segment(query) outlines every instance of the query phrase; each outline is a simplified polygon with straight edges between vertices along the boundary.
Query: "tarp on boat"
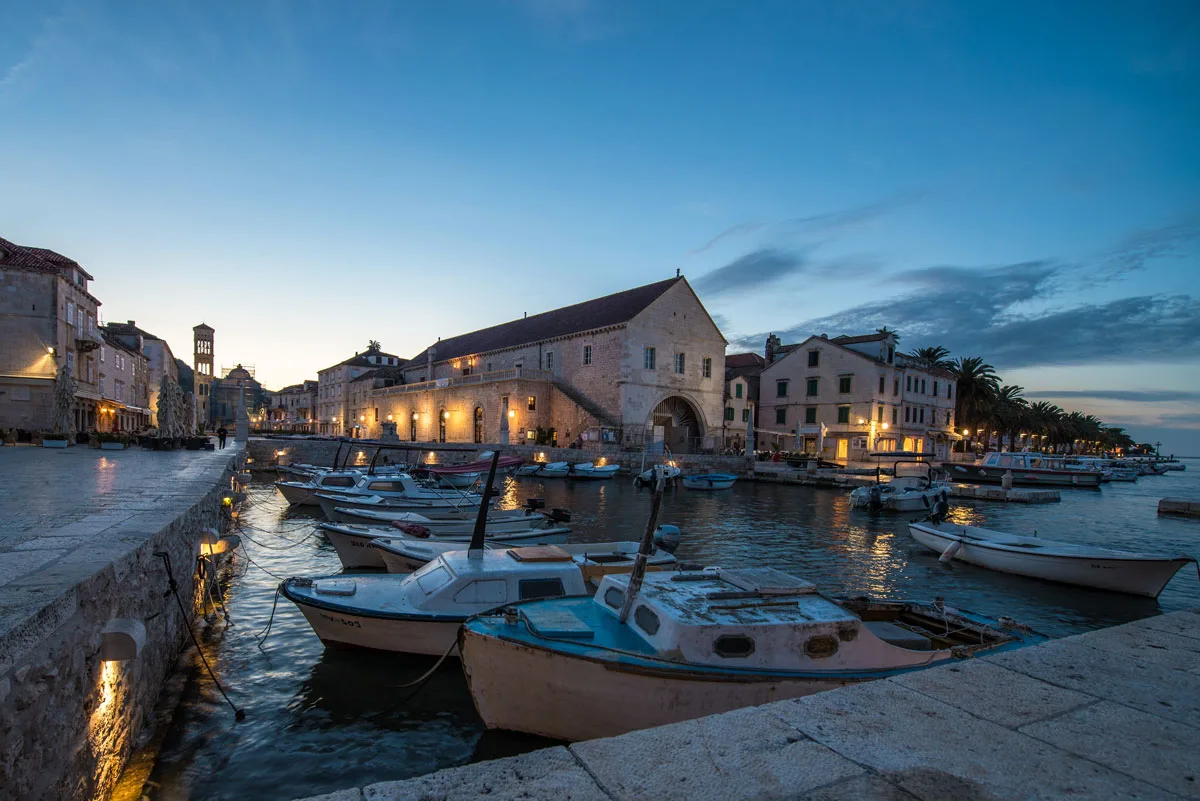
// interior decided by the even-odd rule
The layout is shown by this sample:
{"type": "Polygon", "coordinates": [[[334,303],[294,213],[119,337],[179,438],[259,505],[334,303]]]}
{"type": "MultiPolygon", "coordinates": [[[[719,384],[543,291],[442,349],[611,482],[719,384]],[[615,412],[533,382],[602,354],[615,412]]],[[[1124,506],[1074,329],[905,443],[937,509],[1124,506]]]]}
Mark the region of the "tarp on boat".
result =
{"type": "MultiPolygon", "coordinates": [[[[486,472],[490,467],[492,459],[485,459],[466,464],[446,466],[428,466],[424,468],[427,472],[435,474],[456,474],[486,472]]],[[[497,463],[497,469],[505,469],[521,465],[524,461],[521,457],[509,456],[501,456],[497,463]]]]}

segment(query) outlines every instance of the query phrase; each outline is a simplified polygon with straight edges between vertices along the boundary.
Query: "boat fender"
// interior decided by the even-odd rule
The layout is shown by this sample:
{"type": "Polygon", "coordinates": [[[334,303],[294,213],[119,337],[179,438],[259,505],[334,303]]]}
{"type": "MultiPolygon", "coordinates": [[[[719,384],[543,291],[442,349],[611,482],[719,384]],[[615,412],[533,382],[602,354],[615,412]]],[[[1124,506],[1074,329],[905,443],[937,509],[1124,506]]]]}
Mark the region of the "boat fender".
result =
{"type": "Polygon", "coordinates": [[[669,553],[674,553],[681,541],[681,532],[679,528],[673,525],[660,525],[655,530],[653,539],[655,546],[669,553]]]}
{"type": "Polygon", "coordinates": [[[944,551],[939,558],[939,562],[948,562],[952,560],[954,556],[958,553],[962,546],[961,541],[954,541],[944,551]]]}

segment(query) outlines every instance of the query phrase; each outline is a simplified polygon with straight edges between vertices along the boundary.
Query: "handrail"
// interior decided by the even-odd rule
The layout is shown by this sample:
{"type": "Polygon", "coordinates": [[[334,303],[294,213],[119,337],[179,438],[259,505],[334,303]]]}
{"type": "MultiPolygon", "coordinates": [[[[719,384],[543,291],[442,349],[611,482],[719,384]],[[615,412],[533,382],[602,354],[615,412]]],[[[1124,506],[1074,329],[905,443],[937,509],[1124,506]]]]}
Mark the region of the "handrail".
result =
{"type": "Polygon", "coordinates": [[[381,388],[376,391],[383,395],[399,395],[446,388],[475,385],[511,380],[551,381],[554,375],[546,371],[529,368],[509,368],[507,369],[408,384],[404,384],[381,388]]]}

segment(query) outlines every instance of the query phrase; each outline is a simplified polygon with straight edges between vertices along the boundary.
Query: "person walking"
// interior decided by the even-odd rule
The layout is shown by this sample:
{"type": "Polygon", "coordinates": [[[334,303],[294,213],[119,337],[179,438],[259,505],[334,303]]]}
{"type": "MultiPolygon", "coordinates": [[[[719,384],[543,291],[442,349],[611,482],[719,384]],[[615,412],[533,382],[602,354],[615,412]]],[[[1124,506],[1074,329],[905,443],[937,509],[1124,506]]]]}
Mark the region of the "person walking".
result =
{"type": "Polygon", "coordinates": [[[217,431],[219,442],[219,448],[223,450],[226,446],[226,441],[228,432],[226,428],[222,425],[217,431]]]}

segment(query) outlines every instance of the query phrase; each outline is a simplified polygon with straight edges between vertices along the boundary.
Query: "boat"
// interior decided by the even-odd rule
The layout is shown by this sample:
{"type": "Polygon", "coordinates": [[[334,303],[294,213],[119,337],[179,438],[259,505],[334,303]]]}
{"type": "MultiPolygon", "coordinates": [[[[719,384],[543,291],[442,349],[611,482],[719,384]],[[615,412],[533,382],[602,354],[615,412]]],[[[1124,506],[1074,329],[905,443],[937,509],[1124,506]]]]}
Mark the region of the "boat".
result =
{"type": "MultiPolygon", "coordinates": [[[[356,508],[335,506],[327,516],[330,521],[363,525],[389,526],[395,523],[413,523],[426,526],[432,531],[449,531],[470,533],[476,514],[476,507],[471,507],[462,513],[447,517],[437,517],[437,509],[429,514],[385,508],[356,508]]],[[[525,508],[510,510],[489,510],[487,517],[487,532],[492,533],[520,530],[528,527],[534,522],[549,518],[557,523],[568,523],[571,518],[570,512],[562,508],[555,508],[545,512],[539,512],[544,506],[542,499],[527,499],[525,508]]]]}
{"type": "Polygon", "coordinates": [[[456,643],[458,629],[469,616],[514,601],[550,597],[590,595],[584,575],[570,554],[553,545],[499,550],[486,550],[481,547],[441,554],[415,572],[405,575],[391,574],[289,578],[279,586],[281,595],[296,604],[325,646],[343,646],[435,656],[448,655],[456,643]]]}
{"type": "Polygon", "coordinates": [[[957,462],[946,462],[941,465],[951,480],[972,483],[1003,483],[1005,474],[1011,474],[1012,485],[1096,488],[1100,486],[1103,476],[1098,470],[1082,469],[1067,469],[1065,457],[1031,452],[991,452],[978,464],[965,464],[957,462]]]}
{"type": "Polygon", "coordinates": [[[685,488],[695,490],[721,490],[731,488],[737,479],[737,475],[721,473],[709,473],[682,477],[681,481],[685,488]]]}
{"type": "MultiPolygon", "coordinates": [[[[488,451],[485,458],[466,464],[439,466],[424,466],[423,471],[447,486],[463,489],[473,486],[485,473],[489,466],[492,452],[488,451]]],[[[509,456],[501,456],[497,465],[497,471],[504,472],[520,467],[524,461],[521,457],[509,456]]]]}
{"type": "Polygon", "coordinates": [[[569,474],[571,466],[569,462],[543,462],[530,465],[524,465],[516,470],[515,475],[523,477],[565,477],[569,474]]]}
{"type": "Polygon", "coordinates": [[[616,464],[598,466],[592,463],[577,463],[571,465],[567,477],[574,480],[598,480],[611,479],[620,469],[620,465],[616,464]]]}
{"type": "Polygon", "coordinates": [[[683,471],[672,462],[667,462],[666,464],[653,466],[638,473],[634,478],[633,484],[638,487],[652,487],[656,479],[656,469],[660,469],[664,480],[669,482],[679,478],[683,471]]]}
{"type": "MultiPolygon", "coordinates": [[[[471,538],[472,531],[447,531],[435,532],[423,525],[412,523],[401,523],[394,526],[372,526],[326,522],[318,525],[333,546],[344,569],[382,569],[387,566],[379,552],[371,547],[377,539],[410,539],[417,542],[452,542],[458,550],[464,549],[471,538]]],[[[525,528],[501,532],[487,532],[485,541],[506,543],[510,546],[566,543],[571,529],[541,518],[541,522],[528,521],[525,528]]]]}
{"type": "Polygon", "coordinates": [[[1020,536],[983,528],[939,522],[932,520],[909,523],[909,534],[920,544],[940,554],[943,561],[957,560],[998,571],[1074,585],[1156,598],[1179,569],[1196,561],[1193,557],[1128,552],[1045,539],[1038,536],[1020,536]]]}
{"type": "Polygon", "coordinates": [[[336,491],[352,488],[362,477],[362,471],[350,469],[317,473],[307,479],[297,480],[280,480],[275,482],[275,486],[291,506],[318,505],[316,493],[324,491],[336,491]]]}
{"type": "Polygon", "coordinates": [[[567,741],[601,738],[896,675],[1036,641],[1038,636],[941,605],[862,599],[841,601],[819,594],[813,584],[770,568],[648,574],[636,587],[638,575],[606,575],[594,597],[554,599],[513,604],[468,619],[458,634],[458,647],[474,705],[488,728],[514,730],[567,741]],[[622,609],[632,611],[623,623],[622,609]]]}
{"type": "Polygon", "coordinates": [[[1111,474],[1108,481],[1117,482],[1137,482],[1139,474],[1137,470],[1117,467],[1115,465],[1111,470],[1111,474]]]}
{"type": "Polygon", "coordinates": [[[874,512],[884,511],[907,512],[930,510],[939,501],[948,502],[950,489],[949,483],[941,477],[936,469],[924,461],[914,462],[917,466],[925,468],[924,475],[901,475],[902,464],[915,464],[902,458],[893,463],[892,478],[886,482],[879,481],[882,471],[877,471],[877,484],[854,488],[850,494],[851,506],[855,508],[866,508],[874,512]]]}
{"type": "MultiPolygon", "coordinates": [[[[557,548],[570,555],[590,585],[596,585],[610,572],[630,572],[640,543],[630,541],[577,544],[557,544],[557,548]]],[[[405,537],[372,540],[371,549],[378,551],[386,568],[389,573],[408,573],[417,570],[440,555],[465,548],[462,542],[421,540],[405,537]]],[[[671,553],[657,548],[649,557],[648,570],[666,570],[675,568],[676,560],[671,553]]],[[[484,548],[488,550],[502,550],[514,547],[503,534],[485,541],[484,548]]]]}

